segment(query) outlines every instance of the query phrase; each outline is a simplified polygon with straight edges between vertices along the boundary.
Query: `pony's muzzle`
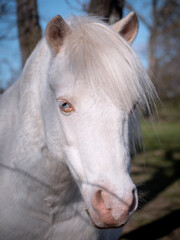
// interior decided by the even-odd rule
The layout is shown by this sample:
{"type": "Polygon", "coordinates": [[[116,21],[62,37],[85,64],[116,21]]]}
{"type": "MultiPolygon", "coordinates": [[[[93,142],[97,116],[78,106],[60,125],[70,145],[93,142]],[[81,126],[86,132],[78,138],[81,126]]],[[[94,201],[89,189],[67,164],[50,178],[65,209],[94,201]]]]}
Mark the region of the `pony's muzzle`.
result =
{"type": "Polygon", "coordinates": [[[96,226],[102,228],[119,227],[125,224],[132,213],[136,210],[138,203],[137,190],[134,188],[131,193],[129,197],[125,200],[119,198],[114,194],[108,192],[104,190],[96,190],[92,197],[92,205],[96,216],[93,217],[96,226]]]}

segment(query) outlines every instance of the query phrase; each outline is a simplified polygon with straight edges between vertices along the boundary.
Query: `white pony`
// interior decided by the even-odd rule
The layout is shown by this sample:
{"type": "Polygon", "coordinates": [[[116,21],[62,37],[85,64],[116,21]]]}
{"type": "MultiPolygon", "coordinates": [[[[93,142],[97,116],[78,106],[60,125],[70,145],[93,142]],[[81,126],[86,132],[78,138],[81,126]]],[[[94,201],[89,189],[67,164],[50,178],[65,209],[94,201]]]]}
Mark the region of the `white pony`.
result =
{"type": "Polygon", "coordinates": [[[0,97],[0,107],[1,111],[0,122],[0,240],[75,240],[118,239],[121,227],[126,223],[132,213],[136,210],[138,203],[137,190],[129,175],[130,163],[129,144],[130,140],[129,123],[136,105],[145,106],[153,94],[154,88],[141,64],[129,44],[135,38],[138,28],[138,23],[135,13],[130,13],[127,17],[112,26],[107,25],[99,20],[89,17],[74,17],[66,23],[59,15],[53,18],[47,26],[45,39],[41,40],[29,58],[18,81],[0,97]]]}

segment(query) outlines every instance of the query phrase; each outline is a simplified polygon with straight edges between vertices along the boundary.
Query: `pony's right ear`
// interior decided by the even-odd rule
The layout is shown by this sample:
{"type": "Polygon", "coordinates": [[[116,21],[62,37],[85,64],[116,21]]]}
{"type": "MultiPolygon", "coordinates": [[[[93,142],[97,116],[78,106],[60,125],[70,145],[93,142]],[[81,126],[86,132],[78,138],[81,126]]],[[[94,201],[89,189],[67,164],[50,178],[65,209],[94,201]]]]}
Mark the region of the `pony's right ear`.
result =
{"type": "Polygon", "coordinates": [[[69,26],[60,15],[58,15],[52,19],[48,24],[46,28],[45,36],[48,43],[50,47],[55,55],[59,52],[60,48],[63,44],[65,37],[71,33],[71,30],[69,26]]]}
{"type": "Polygon", "coordinates": [[[136,15],[134,12],[131,12],[124,18],[117,22],[113,25],[112,24],[112,29],[121,35],[124,39],[130,43],[132,43],[135,38],[137,34],[139,25],[137,16],[136,15]]]}

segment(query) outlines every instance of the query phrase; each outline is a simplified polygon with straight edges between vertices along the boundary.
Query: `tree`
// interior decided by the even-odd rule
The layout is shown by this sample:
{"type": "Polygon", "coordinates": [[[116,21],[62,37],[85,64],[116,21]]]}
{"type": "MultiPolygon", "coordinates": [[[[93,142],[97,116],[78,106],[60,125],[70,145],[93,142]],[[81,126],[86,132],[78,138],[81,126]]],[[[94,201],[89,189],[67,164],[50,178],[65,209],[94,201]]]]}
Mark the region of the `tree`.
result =
{"type": "MultiPolygon", "coordinates": [[[[143,11],[139,12],[137,9],[135,10],[139,18],[145,25],[148,29],[150,34],[148,46],[149,46],[149,74],[157,89],[160,97],[171,98],[178,96],[180,93],[180,87],[178,83],[180,78],[180,68],[178,67],[180,64],[180,46],[179,42],[180,36],[180,23],[179,19],[180,13],[180,4],[179,0],[145,0],[142,4],[146,5],[146,8],[149,4],[151,7],[151,14],[149,18],[147,16],[143,15],[143,11]]],[[[134,10],[136,5],[130,0],[124,5],[130,10],[134,10]]]]}
{"type": "Polygon", "coordinates": [[[38,42],[41,38],[42,34],[42,31],[39,23],[39,19],[37,5],[37,1],[35,0],[30,0],[32,1],[26,0],[16,0],[17,8],[17,12],[18,32],[20,45],[22,60],[22,65],[23,67],[27,59],[35,47],[38,42]]]}
{"type": "MultiPolygon", "coordinates": [[[[1,24],[0,41],[2,45],[7,41],[11,41],[17,38],[16,29],[16,25],[18,22],[18,33],[21,52],[22,64],[23,67],[26,60],[29,56],[34,48],[41,37],[41,28],[39,24],[39,20],[37,6],[37,1],[33,0],[29,1],[30,0],[0,0],[0,18],[1,24]]],[[[7,87],[12,84],[15,80],[15,74],[17,77],[17,72],[19,72],[19,69],[13,69],[12,65],[9,61],[9,57],[5,55],[1,55],[0,62],[1,60],[1,67],[0,71],[5,68],[7,68],[9,72],[10,78],[7,80],[5,85],[4,80],[4,76],[0,75],[0,82],[1,88],[7,87]]]]}
{"type": "Polygon", "coordinates": [[[179,83],[180,77],[180,42],[179,44],[180,38],[180,23],[179,19],[180,13],[180,4],[179,0],[170,0],[172,1],[164,0],[153,0],[155,3],[155,7],[156,11],[155,16],[156,30],[153,43],[152,44],[154,53],[155,61],[155,65],[154,72],[155,76],[158,80],[158,83],[162,90],[160,92],[162,93],[161,96],[167,98],[174,98],[180,94],[180,87],[179,83]]]}
{"type": "Polygon", "coordinates": [[[86,10],[88,14],[92,14],[98,16],[104,17],[104,21],[106,21],[110,23],[113,23],[119,19],[121,19],[123,16],[123,11],[125,3],[125,0],[91,0],[87,5],[85,10],[86,10]]]}
{"type": "MultiPolygon", "coordinates": [[[[124,4],[125,6],[125,0],[93,0],[85,1],[87,0],[82,1],[78,0],[74,0],[76,1],[76,3],[80,6],[81,12],[82,10],[90,15],[99,16],[106,22],[107,22],[111,24],[122,18],[123,14],[124,4]]],[[[70,0],[66,0],[67,4],[72,8],[75,8],[77,11],[77,8],[73,7],[73,4],[68,1],[70,0]]]]}

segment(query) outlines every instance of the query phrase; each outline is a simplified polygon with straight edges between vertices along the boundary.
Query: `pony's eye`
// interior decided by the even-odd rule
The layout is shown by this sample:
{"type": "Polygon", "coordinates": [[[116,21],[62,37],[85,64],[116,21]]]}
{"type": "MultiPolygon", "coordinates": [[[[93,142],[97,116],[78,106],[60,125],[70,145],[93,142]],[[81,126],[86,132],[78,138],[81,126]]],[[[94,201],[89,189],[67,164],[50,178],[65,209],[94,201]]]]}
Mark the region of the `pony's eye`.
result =
{"type": "Polygon", "coordinates": [[[66,100],[58,100],[59,104],[59,107],[62,112],[63,110],[63,112],[68,114],[69,113],[73,112],[74,110],[74,109],[73,105],[66,100]]]}

